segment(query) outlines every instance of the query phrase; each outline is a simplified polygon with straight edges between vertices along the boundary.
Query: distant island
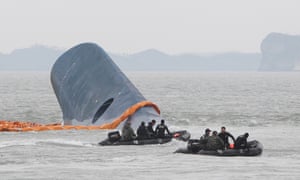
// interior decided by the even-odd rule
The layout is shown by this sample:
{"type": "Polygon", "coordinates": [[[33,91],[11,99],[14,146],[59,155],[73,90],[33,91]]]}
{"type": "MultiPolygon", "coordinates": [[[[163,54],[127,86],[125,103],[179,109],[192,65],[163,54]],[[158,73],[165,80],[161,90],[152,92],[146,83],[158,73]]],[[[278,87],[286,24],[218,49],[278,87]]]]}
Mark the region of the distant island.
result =
{"type": "Polygon", "coordinates": [[[262,59],[261,64],[259,70],[264,71],[299,71],[300,69],[300,36],[295,36],[278,33],[271,33],[262,41],[261,45],[262,59]]]}
{"type": "MultiPolygon", "coordinates": [[[[203,54],[189,54],[169,55],[155,49],[151,49],[129,55],[120,55],[113,53],[109,53],[110,56],[117,65],[124,71],[294,71],[300,69],[300,36],[294,36],[276,33],[271,33],[262,41],[261,48],[261,53],[245,53],[233,52],[225,53],[203,54]]],[[[18,49],[9,54],[0,54],[0,70],[5,71],[49,71],[56,60],[65,50],[39,45],[37,45],[32,47],[23,49],[18,49]]]]}

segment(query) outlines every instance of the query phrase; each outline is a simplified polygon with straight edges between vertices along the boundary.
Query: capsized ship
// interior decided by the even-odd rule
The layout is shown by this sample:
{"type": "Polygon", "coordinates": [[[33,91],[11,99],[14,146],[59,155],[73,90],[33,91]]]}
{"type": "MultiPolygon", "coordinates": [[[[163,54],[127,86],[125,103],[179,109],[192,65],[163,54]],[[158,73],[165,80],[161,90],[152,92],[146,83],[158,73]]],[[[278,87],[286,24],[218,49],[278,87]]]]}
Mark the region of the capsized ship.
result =
{"type": "Polygon", "coordinates": [[[111,125],[115,128],[119,126],[124,120],[131,120],[132,126],[137,127],[141,121],[149,122],[152,119],[160,119],[159,110],[155,104],[148,102],[145,98],[118,67],[101,47],[92,43],[83,43],[72,48],[59,57],[52,69],[51,74],[51,80],[53,88],[59,103],[62,110],[64,123],[66,125],[102,125],[106,124],[111,125]],[[124,113],[127,111],[136,111],[129,113],[124,113]],[[124,117],[120,119],[123,114],[124,117]]]}
{"type": "Polygon", "coordinates": [[[129,120],[135,129],[142,121],[148,122],[154,119],[160,119],[160,110],[155,104],[147,100],[130,81],[118,67],[101,47],[93,43],[83,43],[71,48],[58,58],[52,68],[51,75],[51,82],[55,93],[63,113],[63,124],[59,123],[49,124],[41,124],[26,122],[0,120],[0,131],[37,131],[54,130],[77,129],[95,130],[100,129],[113,129],[122,127],[123,122],[129,120]]]}

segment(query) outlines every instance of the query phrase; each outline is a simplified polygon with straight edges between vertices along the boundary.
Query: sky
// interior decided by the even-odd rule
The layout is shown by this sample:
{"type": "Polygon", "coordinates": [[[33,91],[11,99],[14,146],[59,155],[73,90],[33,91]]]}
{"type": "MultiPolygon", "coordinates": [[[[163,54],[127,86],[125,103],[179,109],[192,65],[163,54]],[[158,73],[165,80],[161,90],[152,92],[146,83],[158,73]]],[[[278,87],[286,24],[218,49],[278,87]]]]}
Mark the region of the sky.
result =
{"type": "Polygon", "coordinates": [[[277,32],[295,35],[300,35],[300,0],[294,0],[106,0],[0,0],[0,53],[9,53],[15,49],[28,47],[38,44],[67,49],[83,42],[95,42],[109,52],[129,54],[153,48],[170,54],[191,53],[236,52],[260,52],[260,43],[270,32],[277,32]]]}

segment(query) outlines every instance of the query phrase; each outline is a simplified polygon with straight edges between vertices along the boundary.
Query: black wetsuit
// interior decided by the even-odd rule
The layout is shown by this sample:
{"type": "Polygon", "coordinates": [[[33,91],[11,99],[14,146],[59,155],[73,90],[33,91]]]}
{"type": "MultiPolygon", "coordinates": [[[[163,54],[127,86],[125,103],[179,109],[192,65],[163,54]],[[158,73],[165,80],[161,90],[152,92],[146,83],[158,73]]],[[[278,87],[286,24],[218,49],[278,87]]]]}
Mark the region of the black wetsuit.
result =
{"type": "Polygon", "coordinates": [[[229,143],[228,136],[229,138],[230,136],[235,143],[235,138],[232,136],[234,135],[232,135],[228,132],[224,132],[223,134],[222,132],[217,135],[223,140],[225,148],[228,148],[229,147],[229,143]]]}
{"type": "Polygon", "coordinates": [[[144,139],[149,138],[149,136],[148,132],[146,128],[146,126],[140,125],[137,131],[138,140],[139,139],[144,139]]]}
{"type": "Polygon", "coordinates": [[[156,128],[155,132],[156,136],[161,138],[165,137],[165,132],[166,130],[169,135],[170,133],[167,126],[164,124],[159,124],[156,128]]]}
{"type": "Polygon", "coordinates": [[[150,136],[155,136],[155,131],[153,130],[153,126],[152,125],[148,125],[147,128],[147,130],[150,136]]]}
{"type": "Polygon", "coordinates": [[[234,148],[237,149],[243,149],[247,148],[247,137],[244,135],[240,135],[235,142],[235,144],[234,148]]]}

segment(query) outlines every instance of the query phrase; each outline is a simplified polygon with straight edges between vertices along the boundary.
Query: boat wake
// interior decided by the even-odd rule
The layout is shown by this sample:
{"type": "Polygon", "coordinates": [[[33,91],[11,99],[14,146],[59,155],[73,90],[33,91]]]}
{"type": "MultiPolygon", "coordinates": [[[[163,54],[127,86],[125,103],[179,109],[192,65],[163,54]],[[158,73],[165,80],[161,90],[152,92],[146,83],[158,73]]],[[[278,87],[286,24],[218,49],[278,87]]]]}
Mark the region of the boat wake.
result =
{"type": "Polygon", "coordinates": [[[32,139],[34,140],[23,140],[17,141],[19,140],[8,141],[4,141],[0,142],[0,148],[5,148],[19,146],[51,146],[70,147],[91,147],[95,146],[96,148],[96,144],[95,144],[88,142],[76,141],[72,140],[58,139],[51,139],[43,140],[35,139],[37,140],[32,139]]]}

